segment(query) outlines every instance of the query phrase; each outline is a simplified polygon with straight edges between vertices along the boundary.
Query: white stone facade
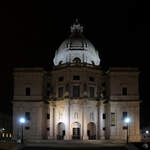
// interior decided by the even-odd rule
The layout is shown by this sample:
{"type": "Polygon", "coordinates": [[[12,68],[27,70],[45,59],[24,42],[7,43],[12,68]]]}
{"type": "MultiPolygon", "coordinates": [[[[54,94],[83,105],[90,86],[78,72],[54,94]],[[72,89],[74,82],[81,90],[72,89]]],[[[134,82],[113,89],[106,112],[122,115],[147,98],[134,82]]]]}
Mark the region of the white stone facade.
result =
{"type": "MultiPolygon", "coordinates": [[[[76,61],[67,62],[59,64],[55,64],[53,70],[47,71],[41,68],[16,68],[14,71],[14,86],[13,109],[13,130],[15,136],[20,136],[20,129],[21,127],[18,121],[21,116],[26,116],[26,122],[23,129],[24,133],[24,137],[26,140],[35,139],[59,139],[69,140],[73,139],[88,140],[103,140],[107,139],[114,140],[126,141],[126,130],[123,128],[127,125],[124,122],[124,117],[130,117],[131,121],[128,129],[129,137],[129,141],[140,141],[140,120],[139,116],[140,104],[138,84],[138,76],[139,74],[137,69],[129,68],[110,68],[107,72],[102,70],[96,63],[92,64],[87,62],[80,61],[76,60],[76,61]]],[[[78,39],[77,45],[81,43],[81,39],[78,39]]],[[[53,61],[56,62],[57,53],[53,61]]],[[[77,31],[80,30],[78,25],[77,31]]],[[[66,51],[66,53],[70,53],[70,51],[66,51]]],[[[81,54],[79,50],[77,54],[81,54]]],[[[93,57],[91,52],[91,58],[93,57]]]]}
{"type": "Polygon", "coordinates": [[[139,99],[137,79],[138,79],[138,73],[136,70],[117,68],[110,69],[110,71],[105,76],[100,69],[92,67],[82,66],[67,66],[65,67],[60,67],[48,73],[39,68],[27,69],[16,69],[14,74],[15,78],[14,86],[15,86],[13,105],[14,134],[18,137],[20,125],[18,121],[20,117],[25,115],[25,112],[30,112],[30,120],[25,123],[24,128],[24,139],[69,139],[78,138],[83,140],[90,139],[99,139],[126,140],[126,130],[122,130],[125,125],[123,118],[123,112],[127,112],[129,117],[131,118],[131,122],[129,126],[129,141],[140,141],[139,112],[140,103],[139,99]],[[80,92],[79,97],[73,97],[73,86],[80,86],[80,92]],[[129,95],[122,96],[122,84],[127,86],[129,95]],[[25,96],[25,87],[30,85],[31,91],[31,96],[25,96]],[[90,97],[90,87],[94,87],[94,96],[90,97]],[[63,86],[63,93],[61,97],[59,97],[59,88],[63,86]],[[80,80],[73,80],[73,75],[80,76],[80,80]],[[94,81],[89,81],[90,77],[94,77],[94,81]],[[80,130],[75,132],[79,132],[73,134],[73,130],[80,130]],[[63,81],[59,81],[60,77],[63,77],[63,81]],[[113,121],[111,117],[112,113],[114,114],[113,121]],[[106,93],[103,97],[103,89],[106,93]],[[48,95],[46,96],[47,91],[50,91],[48,95]],[[25,128],[29,126],[29,130],[25,128]],[[49,113],[49,118],[46,117],[49,113]],[[46,87],[47,84],[50,87],[46,87]],[[69,86],[68,90],[66,86],[69,86]],[[72,129],[77,128],[79,129],[72,129]]]}

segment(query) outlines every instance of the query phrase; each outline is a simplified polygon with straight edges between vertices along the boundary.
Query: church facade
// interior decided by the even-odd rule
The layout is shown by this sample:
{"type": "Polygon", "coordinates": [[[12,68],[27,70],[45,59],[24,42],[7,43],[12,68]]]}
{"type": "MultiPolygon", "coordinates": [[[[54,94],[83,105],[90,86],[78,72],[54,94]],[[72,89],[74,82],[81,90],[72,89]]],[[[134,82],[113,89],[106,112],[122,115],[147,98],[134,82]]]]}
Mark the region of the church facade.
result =
{"type": "Polygon", "coordinates": [[[138,69],[134,68],[110,68],[106,71],[102,70],[100,66],[100,60],[98,52],[90,41],[85,38],[83,34],[83,27],[76,21],[71,27],[71,34],[60,46],[56,51],[54,59],[54,66],[51,71],[47,71],[42,68],[15,68],[13,73],[14,79],[13,113],[13,132],[16,137],[20,136],[21,132],[21,126],[19,122],[19,117],[25,117],[25,122],[23,128],[23,135],[25,140],[40,139],[47,139],[51,140],[55,139],[60,140],[70,140],[74,139],[83,140],[105,140],[105,139],[126,141],[127,125],[124,120],[127,116],[131,119],[128,125],[128,133],[129,141],[140,141],[140,123],[139,112],[140,108],[139,87],[138,79],[139,75],[138,69]]]}

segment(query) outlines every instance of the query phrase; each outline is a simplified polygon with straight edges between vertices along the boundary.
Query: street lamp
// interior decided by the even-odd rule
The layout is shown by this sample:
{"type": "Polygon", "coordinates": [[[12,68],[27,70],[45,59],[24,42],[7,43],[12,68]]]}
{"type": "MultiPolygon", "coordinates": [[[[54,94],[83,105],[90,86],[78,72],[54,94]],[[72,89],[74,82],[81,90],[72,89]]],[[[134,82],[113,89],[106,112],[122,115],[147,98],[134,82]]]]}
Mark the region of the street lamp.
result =
{"type": "Polygon", "coordinates": [[[128,117],[127,116],[124,120],[124,122],[128,125],[126,126],[127,132],[127,139],[126,137],[127,141],[127,145],[128,143],[128,133],[129,135],[128,131],[128,127],[130,122],[130,118],[128,117]]]}
{"type": "Polygon", "coordinates": [[[147,134],[149,134],[149,131],[147,130],[144,132],[147,134]]]}
{"type": "Polygon", "coordinates": [[[23,143],[23,126],[25,122],[26,121],[24,117],[21,117],[19,120],[19,121],[21,125],[22,134],[21,135],[21,143],[23,143]]]}

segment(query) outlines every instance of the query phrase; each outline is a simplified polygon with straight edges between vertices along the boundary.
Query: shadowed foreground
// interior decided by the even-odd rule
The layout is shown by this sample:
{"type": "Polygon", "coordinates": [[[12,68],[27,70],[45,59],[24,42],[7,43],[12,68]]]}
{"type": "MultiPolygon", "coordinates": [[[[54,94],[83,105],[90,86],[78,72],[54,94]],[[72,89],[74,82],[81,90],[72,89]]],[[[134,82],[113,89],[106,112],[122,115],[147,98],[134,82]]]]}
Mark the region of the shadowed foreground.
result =
{"type": "Polygon", "coordinates": [[[0,150],[12,150],[15,146],[16,148],[17,143],[1,143],[0,141],[0,150]]]}
{"type": "Polygon", "coordinates": [[[42,141],[35,141],[30,143],[26,143],[17,145],[17,147],[13,150],[82,150],[80,149],[85,150],[137,150],[137,148],[132,144],[128,144],[128,145],[124,143],[125,144],[117,143],[112,143],[109,141],[105,141],[105,143],[102,141],[96,141],[98,140],[92,141],[71,141],[73,140],[67,141],[56,141],[54,140],[50,141],[44,140],[40,140],[42,141]]]}
{"type": "Polygon", "coordinates": [[[42,148],[41,146],[41,148],[37,147],[29,147],[22,149],[25,150],[129,150],[125,147],[94,147],[96,148],[90,147],[86,147],[82,148],[84,147],[72,148],[50,148],[46,147],[42,148]]]}

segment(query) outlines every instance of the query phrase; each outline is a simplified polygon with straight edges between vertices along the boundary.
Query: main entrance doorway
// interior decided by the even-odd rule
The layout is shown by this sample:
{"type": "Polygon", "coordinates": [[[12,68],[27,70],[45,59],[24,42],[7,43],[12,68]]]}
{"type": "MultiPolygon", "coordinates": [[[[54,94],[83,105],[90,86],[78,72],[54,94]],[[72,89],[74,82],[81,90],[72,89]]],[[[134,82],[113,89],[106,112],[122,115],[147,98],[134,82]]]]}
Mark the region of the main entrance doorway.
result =
{"type": "Polygon", "coordinates": [[[87,131],[88,139],[91,140],[95,140],[96,138],[96,127],[95,123],[91,122],[89,123],[88,123],[87,127],[87,131]]]}
{"type": "Polygon", "coordinates": [[[59,124],[58,122],[57,129],[57,139],[59,140],[63,140],[65,135],[65,127],[64,123],[60,122],[59,124]]]}
{"type": "Polygon", "coordinates": [[[72,125],[72,139],[80,139],[80,131],[81,127],[80,123],[76,122],[75,121],[72,125]]]}

